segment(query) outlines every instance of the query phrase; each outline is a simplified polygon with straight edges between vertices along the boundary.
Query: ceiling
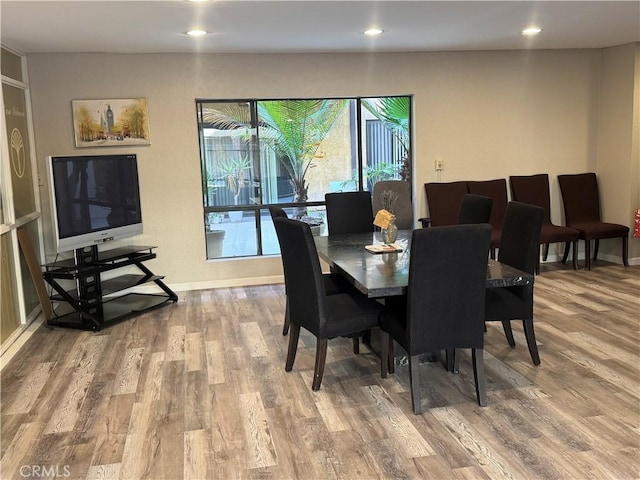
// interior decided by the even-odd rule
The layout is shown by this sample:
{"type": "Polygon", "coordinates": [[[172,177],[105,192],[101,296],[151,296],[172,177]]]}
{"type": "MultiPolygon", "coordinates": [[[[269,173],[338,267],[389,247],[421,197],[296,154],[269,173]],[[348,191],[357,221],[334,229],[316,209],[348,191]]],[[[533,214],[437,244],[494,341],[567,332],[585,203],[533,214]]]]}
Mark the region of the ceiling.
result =
{"type": "Polygon", "coordinates": [[[399,1],[268,1],[212,0],[200,3],[185,1],[59,1],[1,0],[0,5],[1,28],[0,37],[3,44],[23,53],[79,52],[150,53],[198,52],[229,53],[379,52],[471,50],[599,48],[640,41],[640,1],[399,1]],[[538,25],[544,30],[537,37],[523,37],[520,30],[531,25],[538,25]],[[208,30],[211,34],[195,39],[183,34],[193,28],[208,30]],[[367,37],[361,33],[369,27],[379,27],[385,32],[377,37],[367,37]]]}

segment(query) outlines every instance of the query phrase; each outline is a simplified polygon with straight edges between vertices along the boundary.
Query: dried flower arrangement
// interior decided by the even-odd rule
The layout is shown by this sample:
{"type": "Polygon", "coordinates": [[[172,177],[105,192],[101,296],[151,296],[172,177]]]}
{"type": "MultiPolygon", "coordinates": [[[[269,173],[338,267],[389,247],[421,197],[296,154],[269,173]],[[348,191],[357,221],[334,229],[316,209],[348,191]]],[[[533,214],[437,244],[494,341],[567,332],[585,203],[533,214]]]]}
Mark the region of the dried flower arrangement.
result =
{"type": "Polygon", "coordinates": [[[399,196],[397,192],[390,190],[384,190],[381,195],[382,205],[384,209],[391,213],[394,213],[394,203],[398,200],[399,196]]]}

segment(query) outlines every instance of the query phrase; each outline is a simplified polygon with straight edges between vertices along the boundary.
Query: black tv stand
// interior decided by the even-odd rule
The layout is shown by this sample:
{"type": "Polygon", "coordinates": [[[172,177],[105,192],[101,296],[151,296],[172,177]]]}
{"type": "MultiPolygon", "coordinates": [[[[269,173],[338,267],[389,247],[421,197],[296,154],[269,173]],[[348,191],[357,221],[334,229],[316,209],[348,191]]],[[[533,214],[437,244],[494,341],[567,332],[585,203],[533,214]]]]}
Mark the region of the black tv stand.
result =
{"type": "Polygon", "coordinates": [[[50,296],[51,301],[58,303],[54,317],[46,322],[47,326],[55,326],[98,331],[105,327],[125,320],[139,314],[178,300],[177,295],[162,282],[163,276],[154,275],[143,263],[156,257],[153,246],[131,246],[102,251],[98,251],[97,245],[75,250],[74,258],[44,265],[44,278],[51,286],[54,291],[50,296]],[[154,283],[164,291],[156,294],[130,292],[119,295],[116,293],[150,282],[154,283]],[[113,278],[102,280],[101,275],[106,272],[128,266],[135,266],[142,273],[121,275],[113,278]],[[74,288],[69,289],[69,282],[74,282],[74,288]],[[66,289],[61,282],[67,281],[66,289]]]}

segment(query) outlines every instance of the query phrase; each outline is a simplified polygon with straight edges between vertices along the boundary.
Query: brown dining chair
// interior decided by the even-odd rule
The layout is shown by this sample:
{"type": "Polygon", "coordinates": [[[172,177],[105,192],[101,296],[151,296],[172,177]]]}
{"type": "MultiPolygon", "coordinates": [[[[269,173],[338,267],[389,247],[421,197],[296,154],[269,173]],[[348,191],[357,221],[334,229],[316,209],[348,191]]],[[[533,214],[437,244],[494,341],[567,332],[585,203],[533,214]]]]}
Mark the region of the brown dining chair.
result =
{"type": "Polygon", "coordinates": [[[380,317],[381,341],[381,376],[385,378],[389,369],[393,374],[393,341],[398,342],[408,352],[411,397],[414,414],[422,413],[419,374],[421,354],[443,350],[451,351],[462,348],[471,348],[477,400],[480,406],[486,406],[486,398],[483,359],[485,299],[485,287],[487,272],[487,254],[490,242],[491,227],[487,224],[436,227],[414,230],[412,235],[407,296],[388,297],[380,317]]]}
{"type": "Polygon", "coordinates": [[[468,193],[467,181],[457,181],[455,182],[432,182],[424,184],[427,200],[429,212],[429,217],[421,219],[423,227],[429,225],[433,227],[452,225],[458,224],[458,220],[460,209],[464,195],[468,193]]]}
{"type": "Polygon", "coordinates": [[[327,296],[317,251],[309,225],[296,220],[281,218],[276,218],[274,222],[279,235],[290,314],[291,325],[285,371],[290,372],[294,365],[301,327],[315,336],[317,340],[315,365],[311,390],[317,391],[320,387],[323,375],[327,352],[328,340],[337,337],[357,337],[378,325],[378,315],[382,307],[377,301],[368,298],[356,290],[327,296]]]}
{"type": "MultiPolygon", "coordinates": [[[[540,244],[543,245],[543,253],[542,258],[545,262],[548,258],[549,244],[554,243],[564,243],[565,245],[562,263],[566,263],[569,251],[573,246],[573,268],[578,270],[578,243],[579,231],[573,228],[552,224],[550,217],[550,203],[549,180],[547,173],[525,176],[510,176],[509,179],[512,197],[513,200],[538,206],[544,209],[543,221],[540,236],[540,244]]],[[[539,260],[536,269],[537,274],[540,270],[540,263],[539,260]]]]}
{"type": "Polygon", "coordinates": [[[585,241],[585,266],[586,270],[591,270],[591,259],[590,252],[591,240],[594,240],[593,260],[597,259],[599,244],[599,239],[622,238],[622,259],[624,266],[628,266],[628,245],[629,227],[620,224],[606,223],[601,220],[600,205],[600,199],[596,175],[595,173],[583,173],[581,174],[572,174],[558,175],[558,179],[563,201],[566,225],[579,231],[579,237],[585,241]]]}
{"type": "Polygon", "coordinates": [[[380,209],[384,208],[383,203],[383,193],[388,191],[396,194],[397,197],[393,205],[393,213],[396,218],[395,222],[398,229],[413,229],[413,211],[411,195],[411,188],[409,182],[401,180],[383,180],[375,183],[373,190],[372,198],[373,214],[375,215],[380,209]]]}
{"type": "Polygon", "coordinates": [[[490,197],[493,200],[491,214],[489,222],[492,226],[491,254],[491,258],[495,258],[495,254],[496,248],[499,248],[502,229],[508,200],[506,179],[502,178],[500,179],[481,181],[467,181],[469,193],[490,197]]]}

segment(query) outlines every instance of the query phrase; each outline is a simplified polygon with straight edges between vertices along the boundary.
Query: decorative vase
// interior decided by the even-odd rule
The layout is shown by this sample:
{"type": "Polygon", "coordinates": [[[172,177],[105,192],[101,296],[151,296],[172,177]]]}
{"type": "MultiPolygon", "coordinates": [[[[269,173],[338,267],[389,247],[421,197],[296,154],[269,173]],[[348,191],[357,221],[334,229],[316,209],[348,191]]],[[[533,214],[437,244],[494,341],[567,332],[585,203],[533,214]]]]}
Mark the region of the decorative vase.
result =
{"type": "Polygon", "coordinates": [[[397,238],[398,229],[395,223],[395,216],[392,216],[387,229],[382,229],[382,239],[385,244],[391,244],[395,242],[397,238]]]}

